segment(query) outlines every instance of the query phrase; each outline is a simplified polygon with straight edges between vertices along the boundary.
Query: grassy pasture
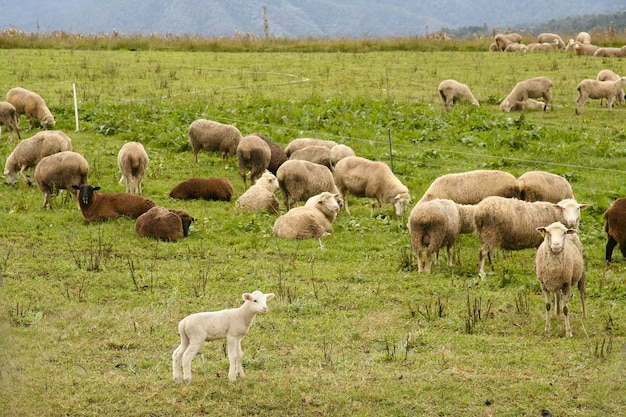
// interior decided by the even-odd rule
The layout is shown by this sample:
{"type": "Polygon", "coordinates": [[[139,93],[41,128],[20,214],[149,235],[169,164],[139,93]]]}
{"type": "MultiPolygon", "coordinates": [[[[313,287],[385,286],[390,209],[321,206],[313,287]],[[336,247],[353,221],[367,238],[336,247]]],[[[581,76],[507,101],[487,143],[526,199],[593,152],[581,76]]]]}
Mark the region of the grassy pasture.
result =
{"type": "MultiPolygon", "coordinates": [[[[197,218],[189,237],[175,244],[137,238],[132,220],[121,219],[100,224],[84,224],[74,202],[61,194],[50,211],[42,210],[42,192],[22,184],[0,184],[0,406],[6,416],[388,415],[461,416],[539,416],[544,408],[556,416],[618,416],[625,408],[625,263],[617,250],[611,267],[605,266],[602,214],[614,198],[625,196],[625,107],[617,106],[611,114],[591,99],[580,117],[573,114],[577,83],[606,67],[625,75],[625,61],[557,54],[506,54],[482,52],[239,53],[1,49],[0,92],[18,85],[40,92],[57,118],[57,127],[71,134],[74,148],[90,162],[90,182],[108,191],[123,191],[115,157],[124,141],[140,140],[151,157],[143,193],[165,207],[184,208],[197,218]],[[417,275],[405,222],[386,207],[381,215],[369,218],[369,202],[350,198],[353,215],[339,214],[333,235],[322,241],[283,241],[270,235],[275,216],[237,212],[233,202],[174,201],[167,194],[178,181],[193,176],[229,177],[238,196],[244,191],[234,158],[226,162],[204,151],[194,165],[186,138],[188,124],[200,117],[236,124],[244,134],[260,131],[279,143],[306,136],[330,139],[352,146],[359,155],[389,162],[388,137],[392,137],[394,170],[417,201],[433,179],[442,174],[482,168],[502,169],[517,175],[532,169],[548,170],[568,177],[579,201],[593,204],[583,215],[580,233],[586,254],[589,319],[582,321],[577,290],[570,304],[573,338],[565,338],[562,317],[553,317],[551,335],[544,334],[544,303],[532,266],[534,251],[500,252],[484,280],[477,277],[478,242],[475,236],[463,236],[460,242],[461,265],[435,267],[431,275],[417,275]],[[246,380],[229,383],[223,346],[218,341],[205,345],[193,363],[193,384],[180,386],[171,381],[171,353],[179,342],[175,324],[188,313],[239,306],[241,293],[256,289],[276,293],[268,314],[257,318],[243,344],[246,380]],[[554,81],[555,109],[544,113],[502,114],[497,106],[518,80],[544,74],[554,81]],[[446,115],[438,100],[436,85],[448,77],[468,84],[482,107],[459,106],[446,115]],[[76,82],[81,131],[75,132],[72,85],[76,82]]],[[[0,144],[2,163],[13,148],[4,131],[0,144]]]]}

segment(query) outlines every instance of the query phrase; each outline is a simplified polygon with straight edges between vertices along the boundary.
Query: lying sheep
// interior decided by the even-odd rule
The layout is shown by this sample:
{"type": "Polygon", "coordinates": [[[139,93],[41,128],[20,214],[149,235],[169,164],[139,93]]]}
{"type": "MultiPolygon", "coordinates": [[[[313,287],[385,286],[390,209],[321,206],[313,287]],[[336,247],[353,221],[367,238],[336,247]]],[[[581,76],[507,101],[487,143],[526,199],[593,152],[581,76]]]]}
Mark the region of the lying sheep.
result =
{"type": "Polygon", "coordinates": [[[254,133],[258,136],[265,141],[268,145],[270,149],[271,155],[269,164],[267,168],[268,171],[275,175],[279,167],[288,159],[283,148],[279,145],[273,142],[265,136],[259,133],[254,133]]]}
{"type": "Polygon", "coordinates": [[[591,44],[591,35],[587,32],[579,32],[576,37],[576,42],[578,42],[582,44],[591,44]]]}
{"type": "Polygon", "coordinates": [[[151,200],[135,194],[123,193],[98,193],[100,186],[94,186],[84,183],[78,186],[74,184],[73,189],[78,192],[77,199],[78,206],[85,221],[89,222],[94,221],[103,221],[120,217],[125,216],[135,219],[157,205],[151,200]]]}
{"type": "Polygon", "coordinates": [[[291,154],[307,146],[319,145],[329,147],[327,148],[331,149],[338,144],[333,141],[314,138],[297,138],[288,143],[288,144],[285,148],[286,157],[290,158],[291,154]]]}
{"type": "Polygon", "coordinates": [[[525,53],[523,52],[528,52],[529,48],[527,45],[519,43],[511,43],[504,48],[504,52],[520,52],[525,53]]]}
{"type": "Polygon", "coordinates": [[[552,33],[541,33],[537,38],[537,42],[541,44],[542,43],[547,43],[555,45],[557,49],[565,49],[565,44],[560,36],[556,34],[552,33]]]}
{"type": "Polygon", "coordinates": [[[331,153],[333,151],[326,146],[320,145],[310,145],[291,153],[289,160],[304,160],[326,166],[327,168],[332,169],[333,167],[331,153]]]}
{"type": "Polygon", "coordinates": [[[578,93],[579,93],[575,103],[576,114],[582,114],[585,102],[588,98],[597,99],[606,99],[608,111],[612,111],[612,103],[614,98],[621,94],[623,97],[623,89],[626,85],[626,77],[622,77],[614,81],[600,81],[593,79],[585,79],[580,82],[577,87],[578,93]]]}
{"type": "Polygon", "coordinates": [[[190,145],[194,155],[194,162],[198,162],[198,154],[201,149],[220,152],[224,161],[231,155],[236,155],[237,146],[242,137],[241,133],[235,126],[204,119],[198,119],[191,123],[189,128],[188,135],[190,145]]]}
{"type": "Polygon", "coordinates": [[[1,134],[1,126],[6,126],[9,133],[9,140],[13,143],[14,133],[17,133],[18,139],[22,140],[21,137],[19,127],[19,116],[16,109],[14,105],[6,101],[0,101],[0,136],[1,134]]]}
{"type": "Polygon", "coordinates": [[[602,230],[607,233],[607,239],[605,257],[607,263],[612,262],[612,254],[615,247],[619,244],[619,250],[626,259],[626,198],[619,198],[613,202],[613,203],[604,213],[605,222],[602,230]]]}
{"type": "Polygon", "coordinates": [[[229,361],[230,365],[228,378],[232,381],[245,376],[242,364],[243,353],[241,347],[241,340],[247,333],[257,313],[264,313],[268,312],[267,301],[274,297],[273,293],[264,294],[258,290],[251,293],[241,294],[244,302],[240,307],[211,312],[204,312],[192,314],[182,319],[178,325],[181,342],[172,354],[173,368],[173,379],[178,383],[184,382],[190,383],[192,379],[191,362],[205,341],[226,340],[229,361]],[[183,374],[181,378],[181,361],[182,363],[183,374]]]}
{"type": "Polygon", "coordinates": [[[353,149],[346,145],[342,144],[339,144],[331,148],[331,163],[333,167],[342,159],[349,156],[357,156],[353,149]]]}
{"type": "Polygon", "coordinates": [[[260,211],[265,210],[271,214],[279,213],[280,209],[279,202],[275,195],[275,191],[279,188],[277,177],[267,170],[256,182],[237,199],[235,206],[236,207],[246,211],[260,211]]]}
{"type": "Polygon", "coordinates": [[[486,259],[494,249],[517,250],[538,247],[541,243],[541,236],[536,233],[537,227],[559,221],[568,227],[577,229],[580,218],[580,210],[587,208],[588,204],[579,204],[573,199],[566,199],[556,204],[542,201],[534,202],[527,202],[515,199],[494,196],[486,198],[476,205],[475,212],[476,233],[481,244],[478,275],[484,275],[484,267],[486,259]]]}
{"type": "Polygon", "coordinates": [[[28,185],[32,185],[30,179],[26,177],[25,172],[27,169],[35,167],[41,159],[52,154],[64,151],[70,151],[72,147],[70,138],[63,131],[42,131],[29,138],[18,143],[7,159],[5,163],[4,175],[7,183],[12,184],[16,182],[19,174],[28,185]]]}
{"type": "Polygon", "coordinates": [[[271,151],[269,145],[259,136],[255,134],[251,134],[241,138],[237,147],[236,151],[239,173],[244,183],[244,189],[247,189],[247,177],[249,171],[250,173],[250,185],[252,185],[263,173],[269,166],[271,155],[271,151]]]}
{"type": "Polygon", "coordinates": [[[226,178],[190,178],[177,184],[171,191],[169,195],[172,198],[185,200],[200,199],[230,202],[233,194],[233,188],[231,182],[226,178]]]}
{"type": "Polygon", "coordinates": [[[500,51],[504,51],[509,44],[514,43],[521,43],[522,39],[522,35],[515,33],[510,33],[508,34],[496,34],[494,38],[495,42],[497,45],[500,51]]]}
{"type": "Polygon", "coordinates": [[[536,275],[540,282],[546,303],[546,314],[545,333],[550,332],[551,293],[555,293],[555,297],[557,301],[557,308],[562,295],[566,337],[573,337],[570,325],[568,303],[572,294],[572,286],[577,284],[580,295],[583,315],[586,319],[586,281],[582,251],[582,246],[575,229],[569,229],[559,222],[554,222],[548,226],[538,227],[537,231],[545,236],[537,251],[534,262],[536,275]]]}
{"type": "Polygon", "coordinates": [[[532,52],[551,52],[555,51],[559,48],[559,44],[556,40],[552,42],[536,43],[534,43],[528,44],[527,49],[532,52]]]}
{"type": "Polygon", "coordinates": [[[339,192],[335,183],[332,172],[325,166],[302,160],[287,160],[278,170],[276,176],[278,180],[280,190],[285,206],[288,210],[292,209],[298,201],[305,201],[312,196],[327,191],[335,194],[339,192]]]}
{"type": "Polygon", "coordinates": [[[600,47],[595,45],[589,44],[574,43],[573,47],[577,55],[582,56],[593,56],[595,53],[600,47]]]}
{"type": "Polygon", "coordinates": [[[15,106],[18,116],[23,114],[29,119],[29,129],[32,128],[32,119],[39,119],[41,126],[45,129],[52,128],[55,124],[55,120],[42,97],[38,94],[32,91],[20,87],[16,87],[9,90],[6,95],[6,100],[15,106]]]}
{"type": "Polygon", "coordinates": [[[439,96],[446,111],[450,111],[455,103],[458,101],[463,101],[479,108],[479,103],[475,98],[467,85],[452,79],[442,80],[438,87],[439,96]]]}
{"type": "Polygon", "coordinates": [[[541,76],[525,80],[517,83],[511,92],[500,104],[500,109],[505,112],[509,112],[512,107],[512,103],[516,101],[523,101],[529,98],[543,98],[546,105],[552,106],[552,100],[551,90],[553,83],[548,77],[541,76]]]}
{"type": "Polygon", "coordinates": [[[59,189],[65,189],[74,194],[75,187],[87,183],[88,169],[88,164],[84,157],[76,152],[68,151],[63,151],[42,158],[35,167],[34,176],[39,188],[44,194],[44,208],[51,209],[51,196],[58,193],[59,189]]]}
{"type": "Polygon", "coordinates": [[[594,56],[599,57],[626,57],[626,44],[620,48],[612,47],[600,47],[594,52],[594,56]]]}
{"type": "Polygon", "coordinates": [[[149,157],[143,145],[138,142],[128,142],[122,146],[118,154],[118,166],[122,175],[119,183],[125,182],[126,192],[129,193],[142,194],[141,183],[149,162],[149,157]]]}
{"type": "Polygon", "coordinates": [[[327,192],[323,192],[315,200],[315,205],[298,207],[292,209],[276,219],[273,228],[273,233],[279,237],[288,239],[323,238],[331,234],[333,230],[332,225],[338,214],[340,207],[338,200],[338,194],[334,194],[327,192]]]}
{"type": "Polygon", "coordinates": [[[510,101],[510,105],[509,112],[517,111],[521,112],[531,110],[546,111],[547,107],[546,103],[532,99],[528,99],[521,101],[510,101]]]}
{"type": "Polygon", "coordinates": [[[511,174],[507,172],[496,170],[475,170],[461,173],[446,174],[441,176],[434,180],[419,201],[422,202],[432,200],[437,198],[444,199],[449,199],[461,204],[476,204],[488,196],[499,196],[511,198],[519,198],[520,194],[518,180],[511,174]]]}
{"type": "Polygon", "coordinates": [[[168,209],[156,205],[144,213],[137,217],[135,225],[136,231],[139,236],[152,238],[164,241],[175,241],[184,237],[188,236],[191,222],[197,220],[184,210],[168,209]]]}
{"type": "Polygon", "coordinates": [[[573,191],[571,186],[567,179],[559,175],[543,171],[528,171],[520,176],[518,180],[520,191],[520,199],[528,202],[541,201],[545,201],[553,203],[557,203],[562,200],[574,198],[573,191]]]}
{"type": "MultiPolygon", "coordinates": [[[[596,78],[599,81],[615,81],[621,77],[610,69],[602,69],[598,74],[596,78]]],[[[616,99],[615,104],[621,104],[624,100],[624,95],[623,90],[616,95],[616,99]]],[[[601,103],[602,105],[602,100],[601,103]]]]}

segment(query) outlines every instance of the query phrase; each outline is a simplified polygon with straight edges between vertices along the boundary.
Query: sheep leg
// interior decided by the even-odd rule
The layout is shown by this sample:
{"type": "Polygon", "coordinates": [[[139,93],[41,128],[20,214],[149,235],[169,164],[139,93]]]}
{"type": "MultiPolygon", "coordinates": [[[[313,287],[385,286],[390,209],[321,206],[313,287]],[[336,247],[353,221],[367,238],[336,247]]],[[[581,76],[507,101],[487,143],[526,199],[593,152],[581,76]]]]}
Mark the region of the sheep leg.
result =
{"type": "Polygon", "coordinates": [[[370,201],[370,208],[371,206],[370,215],[372,217],[374,217],[374,213],[376,204],[375,199],[371,198],[370,201]]]}
{"type": "Polygon", "coordinates": [[[20,174],[25,181],[28,186],[32,186],[32,181],[27,177],[26,176],[24,172],[26,168],[25,166],[20,169],[20,174]]]}
{"type": "Polygon", "coordinates": [[[348,206],[348,202],[347,193],[346,194],[342,194],[342,197],[346,213],[350,215],[351,214],[348,206]]]}
{"type": "Polygon", "coordinates": [[[191,364],[193,359],[199,350],[204,340],[194,340],[190,341],[187,347],[184,351],[182,355],[183,379],[184,383],[191,383],[192,378],[191,369],[191,364]]]}
{"type": "Polygon", "coordinates": [[[490,256],[490,251],[487,247],[482,247],[480,251],[480,255],[479,259],[478,268],[479,268],[478,273],[481,277],[485,275],[484,267],[485,265],[485,261],[488,256],[490,256]]]}
{"type": "Polygon", "coordinates": [[[549,291],[545,288],[543,284],[541,285],[545,300],[545,307],[546,311],[545,320],[545,326],[544,331],[545,333],[549,333],[551,328],[550,323],[551,298],[551,296],[550,291],[549,291]]]}
{"type": "Polygon", "coordinates": [[[452,253],[453,245],[455,244],[452,244],[447,246],[447,265],[448,267],[452,267],[453,265],[453,251],[452,253]]]}
{"type": "Polygon", "coordinates": [[[181,343],[175,350],[172,355],[173,377],[176,383],[182,383],[181,366],[182,355],[186,347],[181,343]]]}
{"type": "Polygon", "coordinates": [[[227,338],[227,342],[228,356],[230,365],[228,377],[230,381],[235,381],[239,377],[243,378],[245,376],[243,371],[242,360],[243,353],[240,345],[241,339],[231,336],[227,338]]]}
{"type": "Polygon", "coordinates": [[[563,311],[565,323],[565,329],[567,337],[572,337],[572,333],[570,325],[568,303],[571,296],[571,285],[566,285],[563,289],[563,311]]]}
{"type": "Polygon", "coordinates": [[[617,241],[610,235],[609,234],[606,246],[605,258],[607,263],[610,263],[612,260],[612,253],[614,249],[617,244],[617,241]]]}
{"type": "Polygon", "coordinates": [[[585,319],[587,318],[586,299],[586,276],[584,272],[583,271],[583,275],[581,278],[578,282],[578,288],[580,296],[581,301],[581,305],[583,317],[585,319]]]}
{"type": "Polygon", "coordinates": [[[423,270],[425,272],[430,272],[432,264],[432,252],[428,247],[426,250],[426,258],[423,270]]]}

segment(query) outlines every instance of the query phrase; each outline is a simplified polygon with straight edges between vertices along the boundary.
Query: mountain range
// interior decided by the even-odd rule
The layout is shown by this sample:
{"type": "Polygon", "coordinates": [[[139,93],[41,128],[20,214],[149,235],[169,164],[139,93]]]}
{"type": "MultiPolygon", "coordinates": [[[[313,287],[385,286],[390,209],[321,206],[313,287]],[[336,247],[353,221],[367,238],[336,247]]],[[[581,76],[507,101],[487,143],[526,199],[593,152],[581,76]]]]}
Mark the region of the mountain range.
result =
{"type": "Polygon", "coordinates": [[[72,33],[92,34],[117,32],[121,34],[198,35],[206,37],[233,36],[237,34],[251,34],[258,37],[266,35],[280,37],[363,37],[424,36],[442,29],[476,26],[503,31],[508,28],[531,27],[551,20],[581,15],[612,13],[626,10],[626,0],[557,0],[549,2],[538,0],[427,0],[417,1],[395,0],[228,0],[23,0],[4,3],[0,16],[0,30],[12,27],[25,32],[45,32],[62,31],[72,33]]]}

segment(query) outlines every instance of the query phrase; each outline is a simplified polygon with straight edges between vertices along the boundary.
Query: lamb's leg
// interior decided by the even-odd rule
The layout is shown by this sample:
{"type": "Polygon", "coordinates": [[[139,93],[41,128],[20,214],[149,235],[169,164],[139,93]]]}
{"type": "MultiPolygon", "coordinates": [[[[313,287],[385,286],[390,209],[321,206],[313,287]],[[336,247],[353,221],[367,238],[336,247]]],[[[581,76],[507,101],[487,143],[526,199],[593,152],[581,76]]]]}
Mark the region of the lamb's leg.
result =
{"type": "Polygon", "coordinates": [[[191,363],[193,359],[199,350],[204,340],[194,340],[189,342],[189,344],[182,354],[183,380],[186,383],[191,383],[192,378],[191,369],[191,363]]]}
{"type": "Polygon", "coordinates": [[[549,334],[551,328],[550,323],[550,319],[551,299],[551,295],[549,291],[542,285],[542,291],[544,295],[545,301],[546,314],[545,317],[545,326],[544,331],[549,334]]]}
{"type": "Polygon", "coordinates": [[[229,336],[227,339],[227,344],[228,356],[230,365],[229,370],[229,380],[234,381],[237,379],[237,376],[244,377],[242,365],[242,357],[243,353],[240,346],[240,339],[235,337],[229,336]]]}
{"type": "Polygon", "coordinates": [[[182,355],[184,348],[181,343],[174,351],[172,355],[173,377],[176,383],[182,383],[181,367],[181,363],[182,355]]]}

